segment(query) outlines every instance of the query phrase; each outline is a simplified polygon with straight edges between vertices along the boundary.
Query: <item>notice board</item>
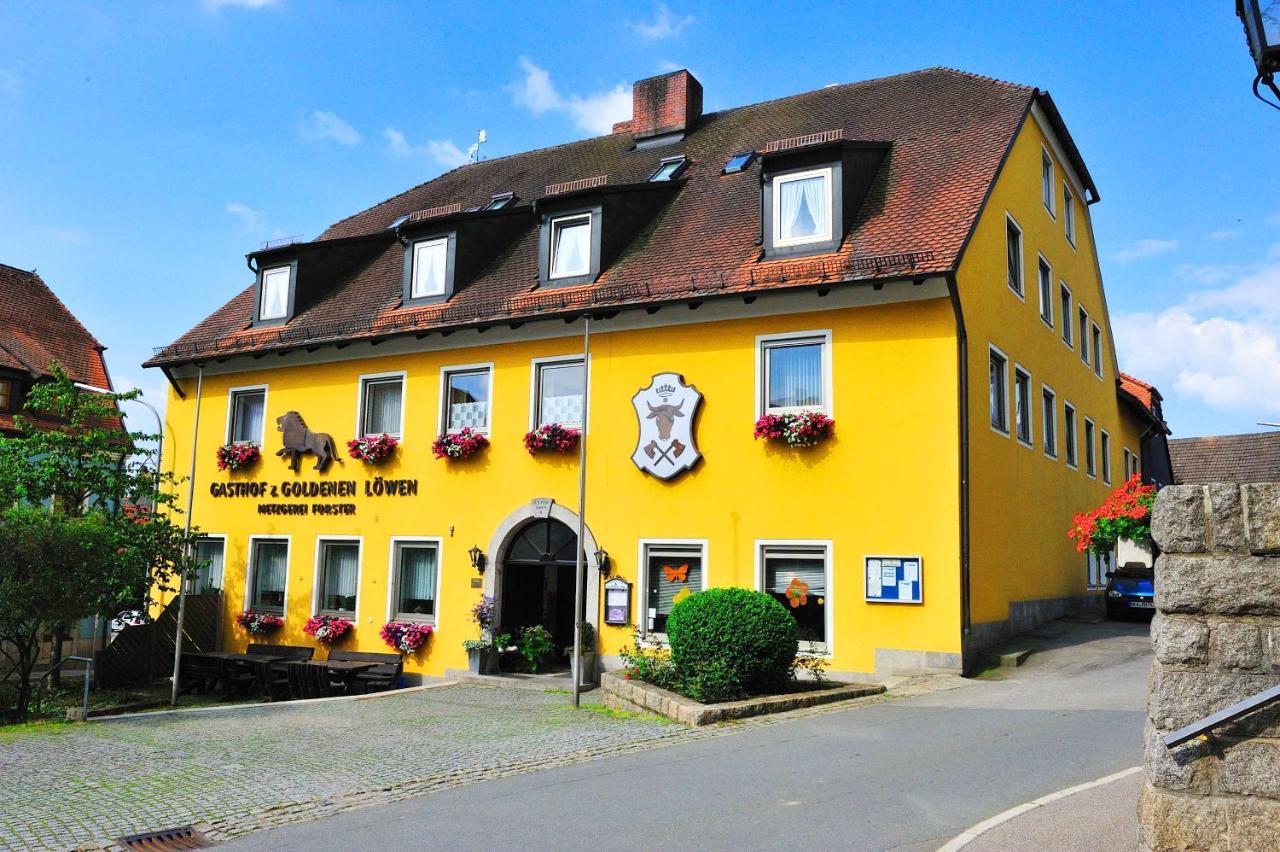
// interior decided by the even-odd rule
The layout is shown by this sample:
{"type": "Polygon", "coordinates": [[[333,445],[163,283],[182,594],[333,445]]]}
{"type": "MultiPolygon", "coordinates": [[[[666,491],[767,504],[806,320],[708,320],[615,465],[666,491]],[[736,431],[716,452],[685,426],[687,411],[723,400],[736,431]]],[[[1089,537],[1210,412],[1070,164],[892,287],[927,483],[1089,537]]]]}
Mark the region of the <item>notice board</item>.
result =
{"type": "Polygon", "coordinates": [[[916,604],[922,603],[923,581],[922,559],[918,556],[866,556],[865,561],[865,599],[869,602],[916,604]]]}

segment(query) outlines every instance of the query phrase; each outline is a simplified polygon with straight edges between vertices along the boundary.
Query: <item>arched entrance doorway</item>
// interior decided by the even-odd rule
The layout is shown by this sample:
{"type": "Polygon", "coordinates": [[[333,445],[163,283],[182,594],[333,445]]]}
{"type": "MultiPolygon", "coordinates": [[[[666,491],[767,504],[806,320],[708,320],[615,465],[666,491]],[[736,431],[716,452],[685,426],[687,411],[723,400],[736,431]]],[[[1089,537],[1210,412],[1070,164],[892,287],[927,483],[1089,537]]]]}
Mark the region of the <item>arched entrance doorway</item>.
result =
{"type": "Polygon", "coordinates": [[[558,654],[573,643],[577,533],[558,519],[546,518],[528,521],[515,530],[502,556],[502,575],[499,593],[498,633],[509,633],[514,640],[528,625],[541,624],[552,636],[558,654]]]}

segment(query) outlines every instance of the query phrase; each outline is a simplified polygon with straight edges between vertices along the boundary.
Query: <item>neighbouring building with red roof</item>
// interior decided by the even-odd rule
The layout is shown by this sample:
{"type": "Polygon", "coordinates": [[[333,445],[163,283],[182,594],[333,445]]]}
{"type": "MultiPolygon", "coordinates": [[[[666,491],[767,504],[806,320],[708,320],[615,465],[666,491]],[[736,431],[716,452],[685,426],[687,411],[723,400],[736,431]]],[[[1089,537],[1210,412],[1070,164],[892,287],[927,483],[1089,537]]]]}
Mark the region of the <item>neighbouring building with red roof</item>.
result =
{"type": "MultiPolygon", "coordinates": [[[[1146,421],[1138,450],[1144,479],[1161,486],[1175,483],[1169,437],[1172,433],[1163,417],[1162,396],[1157,388],[1142,380],[1122,372],[1119,376],[1120,400],[1140,419],[1146,421]]],[[[1126,471],[1130,470],[1126,459],[1126,471]]]]}
{"type": "Polygon", "coordinates": [[[273,642],[308,643],[307,622],[318,615],[351,623],[345,649],[385,651],[380,632],[391,621],[431,626],[431,641],[404,661],[412,676],[438,676],[469,665],[463,642],[480,635],[471,608],[492,595],[500,634],[546,628],[560,654],[579,619],[595,626],[593,647],[610,667],[631,641],[662,642],[668,615],[686,596],[712,586],[747,586],[773,595],[796,619],[802,650],[826,657],[835,673],[960,671],[983,646],[1099,596],[1105,564],[1079,555],[1066,534],[1072,519],[1149,461],[1147,434],[1163,425],[1157,408],[1121,386],[1089,211],[1100,195],[1053,99],[1041,90],[938,67],[704,113],[702,85],[685,70],[635,83],[632,118],[600,137],[467,164],[333,224],[312,241],[268,245],[247,255],[254,276],[224,305],[150,359],[171,381],[165,466],[196,477],[192,519],[205,532],[206,584],[223,589],[226,644],[240,648],[250,639],[237,617],[267,613],[284,619],[273,642]],[[587,513],[579,515],[579,446],[586,442],[587,513]],[[573,587],[578,554],[586,563],[585,587],[573,587]]]}

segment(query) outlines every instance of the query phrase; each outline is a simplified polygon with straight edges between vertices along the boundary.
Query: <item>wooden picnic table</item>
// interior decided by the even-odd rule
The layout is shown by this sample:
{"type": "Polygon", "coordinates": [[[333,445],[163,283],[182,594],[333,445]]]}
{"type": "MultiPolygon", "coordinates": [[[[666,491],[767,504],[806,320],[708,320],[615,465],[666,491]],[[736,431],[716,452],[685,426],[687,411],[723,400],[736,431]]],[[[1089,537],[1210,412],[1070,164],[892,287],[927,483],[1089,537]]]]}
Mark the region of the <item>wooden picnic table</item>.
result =
{"type": "Polygon", "coordinates": [[[379,664],[374,662],[327,660],[320,661],[313,660],[307,662],[308,665],[325,668],[332,677],[342,683],[345,691],[351,693],[355,675],[375,667],[379,664]]]}

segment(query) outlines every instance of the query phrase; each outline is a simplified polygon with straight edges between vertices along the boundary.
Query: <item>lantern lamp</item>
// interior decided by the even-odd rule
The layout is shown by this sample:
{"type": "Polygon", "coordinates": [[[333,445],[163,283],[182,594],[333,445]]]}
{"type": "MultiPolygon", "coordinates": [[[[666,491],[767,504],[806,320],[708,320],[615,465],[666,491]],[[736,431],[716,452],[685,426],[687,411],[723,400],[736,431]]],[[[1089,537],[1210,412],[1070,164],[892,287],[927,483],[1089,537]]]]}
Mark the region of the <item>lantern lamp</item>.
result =
{"type": "MultiPolygon", "coordinates": [[[[1280,99],[1280,90],[1275,83],[1274,76],[1280,69],[1280,0],[1237,0],[1236,10],[1244,25],[1247,42],[1257,73],[1254,83],[1254,94],[1264,101],[1258,87],[1264,83],[1280,99]]],[[[1276,104],[1266,101],[1280,110],[1280,103],[1276,104]]]]}
{"type": "Polygon", "coordinates": [[[603,549],[598,549],[594,554],[600,575],[607,578],[611,574],[611,569],[609,563],[609,554],[603,549]]]}
{"type": "Polygon", "coordinates": [[[472,567],[482,574],[484,573],[486,560],[483,551],[477,546],[474,545],[468,552],[470,557],[472,567]]]}

